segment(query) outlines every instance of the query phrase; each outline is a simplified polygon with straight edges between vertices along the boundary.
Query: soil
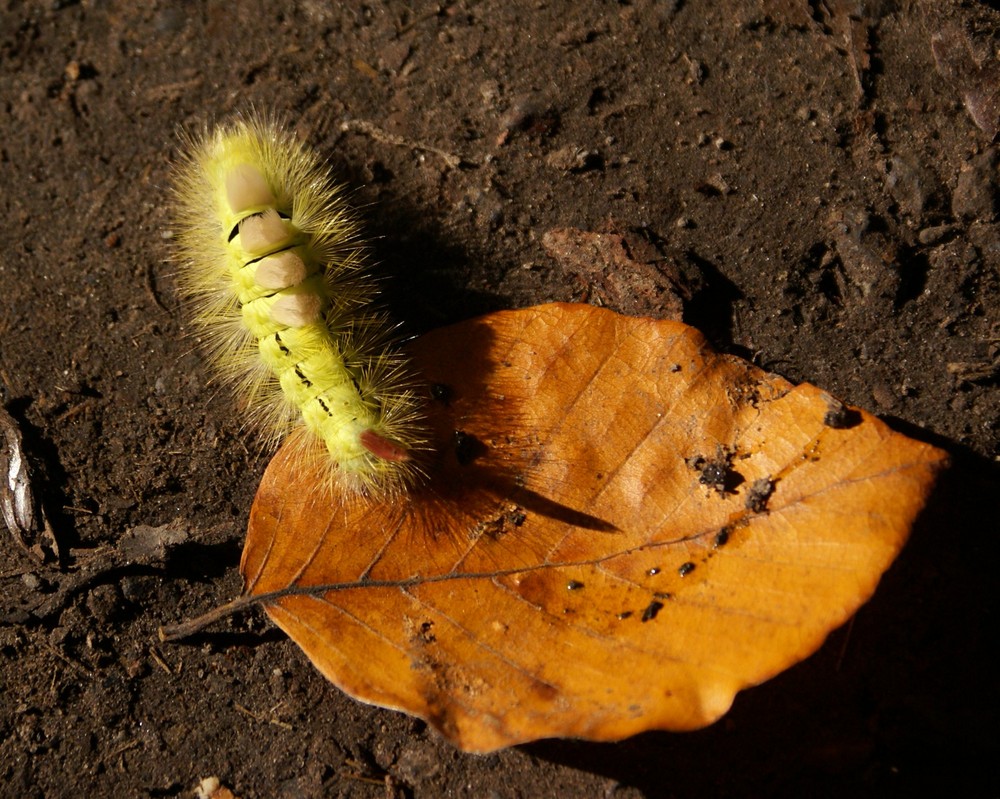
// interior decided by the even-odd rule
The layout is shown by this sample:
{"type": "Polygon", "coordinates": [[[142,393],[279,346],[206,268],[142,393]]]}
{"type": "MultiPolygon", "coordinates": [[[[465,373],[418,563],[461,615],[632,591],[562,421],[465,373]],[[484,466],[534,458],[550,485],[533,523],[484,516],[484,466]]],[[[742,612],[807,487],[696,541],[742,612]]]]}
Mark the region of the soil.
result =
{"type": "Polygon", "coordinates": [[[996,642],[997,460],[1000,455],[1000,203],[998,169],[1000,10],[969,0],[685,0],[598,2],[149,3],[0,0],[0,398],[19,428],[62,557],[39,565],[10,536],[0,552],[0,796],[192,796],[201,778],[215,776],[238,797],[838,796],[998,795],[997,681],[987,653],[996,642]],[[266,457],[243,433],[229,397],[216,391],[188,331],[169,265],[169,177],[181,127],[195,129],[251,105],[278,112],[329,159],[362,210],[393,313],[413,334],[488,311],[558,300],[603,302],[624,313],[662,315],[674,298],[620,278],[613,282],[548,255],[541,239],[561,228],[620,233],[685,282],[684,316],[721,350],[744,356],[795,381],[809,381],[952,453],[953,465],[874,599],[809,660],[739,697],[727,718],[700,733],[651,732],[617,744],[545,741],[484,757],[460,754],[419,721],[353,701],[326,682],[258,610],[177,646],[158,643],[157,626],[198,614],[238,595],[240,541],[266,457]],[[123,542],[150,541],[149,528],[178,535],[128,557],[123,542]]]}

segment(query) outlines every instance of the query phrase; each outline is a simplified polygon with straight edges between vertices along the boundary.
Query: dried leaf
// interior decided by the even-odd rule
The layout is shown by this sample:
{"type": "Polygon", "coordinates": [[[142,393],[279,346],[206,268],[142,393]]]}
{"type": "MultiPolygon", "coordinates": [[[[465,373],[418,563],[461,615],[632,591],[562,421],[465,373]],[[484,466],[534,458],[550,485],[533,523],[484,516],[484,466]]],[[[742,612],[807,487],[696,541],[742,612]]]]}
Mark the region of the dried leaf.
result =
{"type": "Polygon", "coordinates": [[[1000,64],[993,60],[980,60],[977,56],[975,44],[967,32],[956,26],[948,26],[931,35],[931,47],[938,71],[959,93],[970,116],[978,127],[985,132],[990,140],[995,140],[1000,133],[1000,64]]]}
{"type": "Polygon", "coordinates": [[[438,449],[426,486],[395,502],[331,496],[321,470],[297,457],[294,443],[280,451],[268,469],[254,504],[242,564],[247,594],[261,596],[272,619],[293,638],[328,679],[359,699],[422,716],[462,749],[482,752],[546,736],[615,740],[648,729],[688,730],[709,724],[726,712],[738,690],[767,679],[810,654],[869,597],[902,545],[945,454],[905,437],[810,385],[796,387],[741,360],[711,353],[699,332],[680,323],[624,317],[585,305],[553,305],[492,315],[434,332],[415,342],[412,354],[433,388],[430,419],[438,449]]]}
{"type": "Polygon", "coordinates": [[[541,242],[547,253],[565,269],[576,273],[585,284],[589,303],[635,314],[654,314],[663,318],[680,319],[683,311],[683,301],[686,289],[679,271],[674,264],[649,252],[645,259],[632,251],[638,248],[637,243],[614,233],[597,233],[571,228],[557,228],[547,231],[543,236],[541,242]]]}
{"type": "Polygon", "coordinates": [[[39,561],[56,560],[60,557],[60,549],[44,508],[37,502],[32,489],[32,479],[18,424],[4,407],[0,405],[0,517],[11,534],[23,550],[39,561]]]}

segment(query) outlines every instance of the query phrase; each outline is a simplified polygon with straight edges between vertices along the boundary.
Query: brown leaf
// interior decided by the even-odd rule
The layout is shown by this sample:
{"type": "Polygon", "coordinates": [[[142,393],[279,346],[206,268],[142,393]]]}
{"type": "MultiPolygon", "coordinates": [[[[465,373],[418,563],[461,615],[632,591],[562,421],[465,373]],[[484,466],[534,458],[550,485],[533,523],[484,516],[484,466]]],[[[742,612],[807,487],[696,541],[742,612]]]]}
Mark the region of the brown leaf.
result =
{"type": "Polygon", "coordinates": [[[625,317],[583,305],[550,305],[482,317],[428,334],[413,345],[413,356],[432,387],[430,419],[438,449],[427,485],[392,503],[329,495],[321,472],[283,448],[268,468],[253,506],[242,566],[247,594],[263,596],[267,611],[330,680],[359,699],[422,716],[462,749],[481,752],[553,735],[611,741],[648,729],[688,730],[709,724],[726,712],[738,690],[763,681],[810,654],[869,597],[902,545],[945,454],[903,436],[808,384],[796,387],[739,359],[713,354],[697,331],[680,323],[625,317]]]}
{"type": "Polygon", "coordinates": [[[684,289],[681,276],[676,266],[662,258],[647,253],[647,258],[637,257],[632,251],[638,245],[614,233],[597,233],[571,228],[558,228],[546,231],[541,241],[547,253],[567,270],[574,272],[585,282],[588,296],[593,291],[592,304],[607,306],[615,310],[638,314],[646,314],[679,320],[682,314],[684,289]]]}
{"type": "Polygon", "coordinates": [[[948,26],[931,35],[931,47],[938,71],[959,93],[970,116],[978,127],[985,132],[990,140],[995,140],[1000,133],[1000,64],[993,60],[980,62],[977,56],[975,44],[967,32],[956,26],[948,26]]]}

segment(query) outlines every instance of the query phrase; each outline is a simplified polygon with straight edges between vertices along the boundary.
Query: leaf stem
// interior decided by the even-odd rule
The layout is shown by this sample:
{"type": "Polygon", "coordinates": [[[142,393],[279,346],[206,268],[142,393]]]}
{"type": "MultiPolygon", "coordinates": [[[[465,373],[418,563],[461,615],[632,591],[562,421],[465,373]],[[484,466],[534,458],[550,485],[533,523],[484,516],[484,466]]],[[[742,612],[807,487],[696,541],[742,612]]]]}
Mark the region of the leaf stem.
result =
{"type": "Polygon", "coordinates": [[[179,623],[159,626],[158,635],[161,642],[169,643],[178,641],[197,633],[214,623],[260,601],[261,596],[241,595],[235,599],[198,616],[179,623]]]}

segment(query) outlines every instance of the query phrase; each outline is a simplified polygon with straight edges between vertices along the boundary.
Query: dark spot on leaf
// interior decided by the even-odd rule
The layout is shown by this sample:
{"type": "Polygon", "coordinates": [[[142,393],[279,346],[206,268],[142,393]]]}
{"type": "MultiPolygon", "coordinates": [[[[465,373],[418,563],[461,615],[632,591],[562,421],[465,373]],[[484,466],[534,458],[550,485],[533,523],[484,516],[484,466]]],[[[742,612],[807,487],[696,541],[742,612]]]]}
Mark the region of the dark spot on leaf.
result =
{"type": "Polygon", "coordinates": [[[715,536],[713,544],[715,548],[720,548],[724,546],[728,543],[730,535],[729,529],[724,527],[715,536]]]}
{"type": "Polygon", "coordinates": [[[442,383],[434,383],[431,387],[431,395],[434,400],[448,406],[450,402],[453,394],[451,387],[442,383]]]}
{"type": "Polygon", "coordinates": [[[662,602],[654,600],[645,608],[642,614],[641,619],[642,622],[647,622],[656,618],[657,615],[664,606],[662,602]]]}
{"type": "Polygon", "coordinates": [[[477,438],[473,435],[460,430],[456,430],[453,435],[454,439],[454,445],[456,457],[460,465],[467,465],[485,454],[487,450],[486,446],[477,438]]]}
{"type": "Polygon", "coordinates": [[[633,611],[624,611],[617,614],[617,618],[620,620],[624,620],[629,618],[633,615],[633,611]]]}
{"type": "Polygon", "coordinates": [[[702,468],[702,475],[700,480],[703,484],[715,487],[720,491],[724,485],[726,474],[726,466],[720,463],[708,462],[702,468]]]}
{"type": "Polygon", "coordinates": [[[716,448],[716,454],[710,458],[700,455],[687,459],[686,463],[694,470],[700,472],[699,482],[722,494],[732,493],[746,480],[732,467],[733,453],[725,449],[721,445],[716,448]]]}
{"type": "Polygon", "coordinates": [[[420,625],[419,632],[420,637],[424,642],[429,643],[436,641],[436,637],[432,631],[434,625],[432,621],[425,621],[420,625]]]}
{"type": "Polygon", "coordinates": [[[849,429],[855,427],[861,423],[862,419],[860,412],[850,408],[840,401],[830,396],[827,402],[827,410],[824,416],[823,421],[824,425],[836,429],[849,429]]]}
{"type": "Polygon", "coordinates": [[[531,683],[534,693],[546,702],[552,702],[559,694],[559,690],[554,686],[540,680],[535,679],[531,683]]]}
{"type": "Polygon", "coordinates": [[[489,519],[483,519],[473,527],[470,533],[472,540],[476,540],[484,534],[495,540],[499,540],[504,535],[511,532],[511,527],[520,527],[527,519],[525,512],[519,507],[515,506],[489,519]]]}
{"type": "Polygon", "coordinates": [[[583,588],[585,583],[575,580],[570,580],[567,584],[567,590],[571,591],[575,591],[583,588]]]}
{"type": "Polygon", "coordinates": [[[679,575],[682,577],[686,576],[695,570],[696,567],[694,563],[689,561],[681,565],[678,570],[679,575]]]}
{"type": "Polygon", "coordinates": [[[661,569],[658,567],[652,567],[647,572],[649,576],[654,576],[660,573],[661,569]]]}
{"type": "Polygon", "coordinates": [[[745,507],[749,510],[755,513],[762,513],[766,508],[768,500],[774,491],[775,481],[770,478],[759,478],[753,482],[747,495],[745,503],[745,507]]]}

